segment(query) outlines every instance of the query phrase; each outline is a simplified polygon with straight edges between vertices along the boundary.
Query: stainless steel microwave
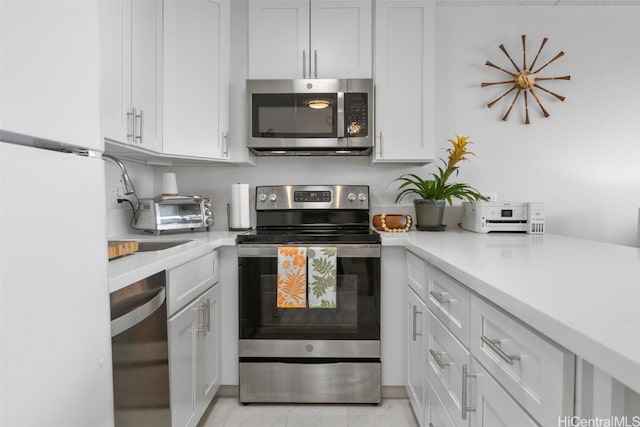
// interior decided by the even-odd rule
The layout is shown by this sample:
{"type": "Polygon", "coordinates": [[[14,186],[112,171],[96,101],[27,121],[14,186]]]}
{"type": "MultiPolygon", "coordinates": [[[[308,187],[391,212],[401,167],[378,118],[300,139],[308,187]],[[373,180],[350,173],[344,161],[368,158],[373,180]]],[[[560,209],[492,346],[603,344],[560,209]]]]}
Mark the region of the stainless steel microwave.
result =
{"type": "Polygon", "coordinates": [[[249,136],[248,147],[255,155],[367,155],[371,153],[374,144],[373,79],[295,79],[293,80],[247,80],[247,90],[249,98],[249,136]]]}

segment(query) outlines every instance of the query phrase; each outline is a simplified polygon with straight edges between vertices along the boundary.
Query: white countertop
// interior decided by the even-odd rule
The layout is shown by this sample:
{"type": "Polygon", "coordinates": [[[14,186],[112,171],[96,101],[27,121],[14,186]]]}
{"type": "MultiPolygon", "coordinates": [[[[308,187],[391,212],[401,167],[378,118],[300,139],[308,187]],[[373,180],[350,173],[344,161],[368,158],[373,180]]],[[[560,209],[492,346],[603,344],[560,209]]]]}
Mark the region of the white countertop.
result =
{"type": "Polygon", "coordinates": [[[110,237],[109,240],[165,241],[172,240],[192,240],[191,242],[171,248],[159,251],[137,252],[109,261],[108,268],[109,288],[112,293],[130,284],[163,270],[171,269],[188,261],[222,246],[235,246],[235,239],[238,232],[216,231],[209,232],[196,232],[190,233],[168,234],[157,236],[141,234],[132,234],[110,237]]]}
{"type": "Polygon", "coordinates": [[[640,249],[555,235],[499,234],[478,234],[461,230],[452,230],[444,232],[383,233],[383,246],[403,246],[450,275],[550,338],[636,391],[640,393],[640,249]]]}
{"type": "MultiPolygon", "coordinates": [[[[410,250],[548,337],[636,391],[640,393],[640,249],[555,235],[499,234],[478,234],[461,230],[451,230],[444,232],[381,233],[383,246],[401,246],[410,250]]],[[[189,243],[165,250],[132,254],[110,261],[108,268],[110,291],[114,291],[157,272],[175,267],[189,260],[222,246],[235,246],[236,232],[214,231],[156,236],[136,234],[113,237],[109,240],[194,240],[189,243]]]]}

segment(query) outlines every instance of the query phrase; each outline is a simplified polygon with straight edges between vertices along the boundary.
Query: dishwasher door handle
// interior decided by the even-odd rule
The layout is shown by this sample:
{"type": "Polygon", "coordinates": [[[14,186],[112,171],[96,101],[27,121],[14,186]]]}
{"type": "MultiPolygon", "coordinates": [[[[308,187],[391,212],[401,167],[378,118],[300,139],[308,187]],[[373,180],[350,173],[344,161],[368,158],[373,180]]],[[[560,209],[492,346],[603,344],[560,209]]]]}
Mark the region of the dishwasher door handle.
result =
{"type": "Polygon", "coordinates": [[[148,301],[123,315],[111,321],[111,336],[112,338],[136,325],[148,317],[161,307],[166,298],[165,287],[161,287],[148,301]]]}

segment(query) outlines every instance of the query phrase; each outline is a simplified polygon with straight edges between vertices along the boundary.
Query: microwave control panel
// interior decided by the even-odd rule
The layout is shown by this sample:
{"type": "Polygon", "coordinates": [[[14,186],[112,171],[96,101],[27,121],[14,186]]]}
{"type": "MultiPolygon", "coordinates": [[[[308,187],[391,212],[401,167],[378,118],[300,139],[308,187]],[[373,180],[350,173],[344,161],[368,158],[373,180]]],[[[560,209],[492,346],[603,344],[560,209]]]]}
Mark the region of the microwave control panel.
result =
{"type": "Polygon", "coordinates": [[[345,136],[350,137],[364,137],[368,135],[368,93],[345,93],[344,98],[345,96],[345,136]]]}

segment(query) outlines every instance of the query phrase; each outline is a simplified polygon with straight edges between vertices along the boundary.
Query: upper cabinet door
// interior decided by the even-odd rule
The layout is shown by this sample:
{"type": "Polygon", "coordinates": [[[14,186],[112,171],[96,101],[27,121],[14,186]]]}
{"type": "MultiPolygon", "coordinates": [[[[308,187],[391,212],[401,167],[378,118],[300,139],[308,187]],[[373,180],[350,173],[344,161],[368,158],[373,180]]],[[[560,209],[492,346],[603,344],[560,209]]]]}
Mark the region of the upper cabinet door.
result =
{"type": "Polygon", "coordinates": [[[131,53],[132,51],[131,66],[131,93],[133,120],[134,144],[146,149],[161,152],[162,148],[162,24],[163,2],[159,1],[139,0],[133,0],[132,4],[131,53]]]}
{"type": "Polygon", "coordinates": [[[353,1],[341,0],[328,1],[322,0],[311,0],[310,73],[313,78],[372,78],[372,0],[357,0],[353,1]]]}
{"type": "Polygon", "coordinates": [[[158,152],[162,151],[162,15],[163,9],[161,1],[137,0],[100,1],[100,41],[102,61],[102,107],[103,135],[106,139],[158,152]]]}
{"type": "Polygon", "coordinates": [[[127,114],[131,107],[131,0],[122,0],[120,1],[100,1],[100,20],[102,88],[102,124],[104,137],[114,141],[127,142],[128,138],[130,119],[127,114]]]}
{"type": "Polygon", "coordinates": [[[309,68],[309,0],[268,1],[260,0],[251,0],[249,6],[249,78],[277,78],[281,79],[296,78],[308,78],[309,68]]]}
{"type": "Polygon", "coordinates": [[[405,1],[404,0],[376,2],[374,81],[376,88],[376,143],[374,160],[378,162],[423,162],[434,159],[435,144],[434,139],[435,111],[434,97],[435,85],[435,0],[405,1]]]}
{"type": "Polygon", "coordinates": [[[370,78],[372,74],[372,0],[303,0],[273,1],[251,0],[249,7],[249,78],[277,78],[281,79],[296,78],[370,78]]]}
{"type": "Polygon", "coordinates": [[[230,50],[229,21],[229,4],[227,0],[164,0],[164,51],[163,152],[169,154],[224,159],[228,157],[228,151],[226,145],[226,135],[229,129],[229,54],[230,50]]]}
{"type": "Polygon", "coordinates": [[[101,137],[100,114],[100,57],[98,1],[71,1],[63,2],[41,1],[8,1],[2,0],[0,7],[0,130],[64,143],[99,151],[105,146],[101,137]]]}

